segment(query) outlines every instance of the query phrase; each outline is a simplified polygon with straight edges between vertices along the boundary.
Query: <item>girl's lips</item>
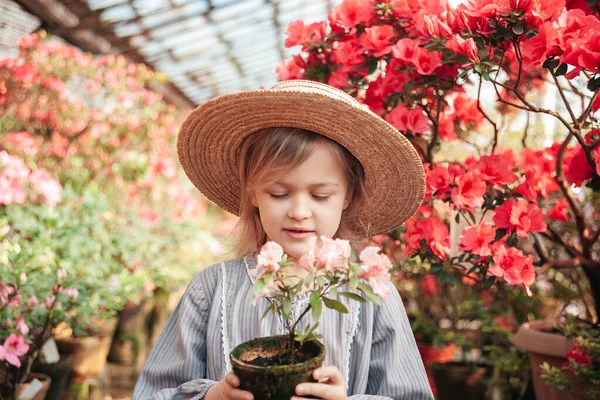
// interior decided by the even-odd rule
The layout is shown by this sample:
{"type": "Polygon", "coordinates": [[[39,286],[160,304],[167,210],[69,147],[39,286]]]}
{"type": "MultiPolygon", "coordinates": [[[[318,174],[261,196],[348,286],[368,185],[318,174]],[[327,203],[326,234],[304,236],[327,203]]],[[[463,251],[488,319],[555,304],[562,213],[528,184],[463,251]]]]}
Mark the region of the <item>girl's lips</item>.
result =
{"type": "Polygon", "coordinates": [[[291,238],[299,240],[304,239],[308,237],[314,233],[314,231],[308,231],[300,232],[284,229],[288,236],[292,237],[291,238]]]}

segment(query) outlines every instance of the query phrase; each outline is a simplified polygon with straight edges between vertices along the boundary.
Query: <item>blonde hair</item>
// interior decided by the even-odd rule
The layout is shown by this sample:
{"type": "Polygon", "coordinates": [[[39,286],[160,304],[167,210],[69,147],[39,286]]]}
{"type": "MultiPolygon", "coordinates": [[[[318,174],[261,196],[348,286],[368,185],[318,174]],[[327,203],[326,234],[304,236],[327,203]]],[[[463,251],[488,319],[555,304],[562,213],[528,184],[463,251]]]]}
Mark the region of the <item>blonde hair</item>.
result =
{"type": "Polygon", "coordinates": [[[342,212],[341,222],[335,237],[351,240],[367,240],[369,223],[360,219],[367,208],[364,171],[362,165],[348,150],[333,140],[314,132],[297,128],[283,127],[261,129],[245,139],[239,154],[239,171],[241,183],[240,218],[233,232],[232,252],[238,257],[257,251],[268,240],[260,220],[259,211],[252,203],[252,193],[275,181],[305,161],[313,150],[316,144],[325,144],[343,168],[348,187],[349,206],[342,212]]]}

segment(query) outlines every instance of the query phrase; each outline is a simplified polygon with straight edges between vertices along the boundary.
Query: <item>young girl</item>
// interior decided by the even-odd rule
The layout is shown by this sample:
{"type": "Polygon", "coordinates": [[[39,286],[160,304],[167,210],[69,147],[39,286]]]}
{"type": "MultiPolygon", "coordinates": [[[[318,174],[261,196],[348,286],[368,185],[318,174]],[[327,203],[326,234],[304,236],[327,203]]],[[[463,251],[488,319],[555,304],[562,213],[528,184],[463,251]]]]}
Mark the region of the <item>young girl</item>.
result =
{"type": "MultiPolygon", "coordinates": [[[[256,265],[255,254],[267,240],[277,241],[293,260],[307,253],[311,236],[340,237],[346,239],[362,239],[397,228],[416,211],[424,195],[424,171],[419,157],[409,142],[396,129],[363,107],[350,96],[327,85],[305,81],[285,81],[270,89],[224,95],[209,101],[192,112],[182,126],[178,140],[179,158],[188,177],[206,197],[228,211],[240,216],[236,250],[242,257],[205,268],[193,278],[154,347],[136,385],[132,399],[253,399],[252,394],[238,389],[239,379],[231,373],[229,353],[237,345],[254,338],[284,333],[285,321],[272,313],[260,320],[271,299],[262,297],[256,305],[252,304],[252,270],[256,265]]],[[[390,282],[390,297],[380,306],[341,299],[349,309],[348,315],[327,309],[323,312],[319,329],[327,351],[324,366],[314,371],[316,382],[297,385],[295,399],[313,398],[332,399],[397,399],[416,400],[433,398],[406,314],[398,293],[390,282]]],[[[308,306],[308,292],[295,298],[292,307],[293,318],[308,306]]],[[[308,314],[300,324],[300,331],[310,322],[308,314]]],[[[302,277],[303,270],[298,267],[297,274],[302,277]]]]}

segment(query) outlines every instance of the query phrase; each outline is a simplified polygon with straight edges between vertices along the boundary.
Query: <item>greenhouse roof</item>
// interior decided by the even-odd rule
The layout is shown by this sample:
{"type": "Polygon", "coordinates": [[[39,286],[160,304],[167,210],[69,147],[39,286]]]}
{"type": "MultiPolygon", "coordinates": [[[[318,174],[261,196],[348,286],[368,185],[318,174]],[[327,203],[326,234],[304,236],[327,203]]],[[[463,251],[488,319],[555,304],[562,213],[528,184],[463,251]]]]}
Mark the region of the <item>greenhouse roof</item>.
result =
{"type": "Polygon", "coordinates": [[[190,100],[192,105],[201,103],[214,96],[235,91],[268,87],[277,81],[276,65],[296,52],[297,48],[288,49],[284,47],[285,31],[290,22],[301,19],[309,23],[326,19],[328,12],[341,2],[340,0],[62,0],[15,0],[31,13],[42,19],[45,28],[87,50],[124,54],[134,61],[146,63],[168,76],[176,92],[190,100]]]}

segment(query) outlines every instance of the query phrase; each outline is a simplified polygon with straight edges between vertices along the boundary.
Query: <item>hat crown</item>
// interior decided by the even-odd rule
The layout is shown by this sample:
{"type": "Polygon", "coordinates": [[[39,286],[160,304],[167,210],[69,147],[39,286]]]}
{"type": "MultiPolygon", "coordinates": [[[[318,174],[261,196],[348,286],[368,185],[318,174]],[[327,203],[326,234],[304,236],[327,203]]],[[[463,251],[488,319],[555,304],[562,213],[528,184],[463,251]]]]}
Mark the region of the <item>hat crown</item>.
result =
{"type": "Polygon", "coordinates": [[[308,93],[324,95],[334,99],[343,101],[356,107],[363,108],[357,100],[345,92],[331,86],[319,82],[304,80],[286,80],[278,83],[271,88],[270,91],[290,91],[308,93]]]}

